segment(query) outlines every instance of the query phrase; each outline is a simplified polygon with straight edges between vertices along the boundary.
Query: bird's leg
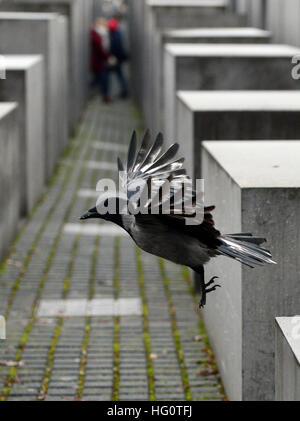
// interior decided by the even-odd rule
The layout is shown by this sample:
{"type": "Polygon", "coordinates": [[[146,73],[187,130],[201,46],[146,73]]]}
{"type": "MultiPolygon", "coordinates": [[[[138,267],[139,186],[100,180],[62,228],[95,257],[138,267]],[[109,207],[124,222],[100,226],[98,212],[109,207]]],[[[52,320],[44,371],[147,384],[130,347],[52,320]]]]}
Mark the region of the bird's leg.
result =
{"type": "Polygon", "coordinates": [[[200,276],[201,299],[199,303],[199,308],[203,308],[205,306],[206,302],[206,294],[216,290],[217,287],[222,287],[218,284],[214,285],[216,279],[218,279],[218,277],[216,276],[206,283],[205,284],[204,275],[204,266],[200,266],[195,269],[194,269],[200,276]],[[207,288],[212,285],[213,285],[211,288],[207,288]]]}

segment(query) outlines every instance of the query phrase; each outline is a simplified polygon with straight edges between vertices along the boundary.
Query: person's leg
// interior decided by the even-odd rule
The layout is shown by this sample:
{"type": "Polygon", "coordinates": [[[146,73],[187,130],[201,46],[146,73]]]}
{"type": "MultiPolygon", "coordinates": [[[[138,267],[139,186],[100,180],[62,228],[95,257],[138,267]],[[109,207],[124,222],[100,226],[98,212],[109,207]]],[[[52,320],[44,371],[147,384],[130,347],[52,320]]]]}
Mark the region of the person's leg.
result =
{"type": "Polygon", "coordinates": [[[90,86],[91,89],[94,89],[97,85],[98,87],[99,81],[99,73],[97,72],[93,72],[91,81],[90,86]]]}
{"type": "Polygon", "coordinates": [[[120,65],[115,66],[115,71],[120,84],[121,90],[121,96],[125,98],[128,96],[128,87],[126,79],[123,71],[121,63],[120,65]]]}
{"type": "Polygon", "coordinates": [[[109,75],[107,70],[103,71],[99,74],[99,75],[101,86],[101,91],[105,102],[109,102],[109,75]]]}

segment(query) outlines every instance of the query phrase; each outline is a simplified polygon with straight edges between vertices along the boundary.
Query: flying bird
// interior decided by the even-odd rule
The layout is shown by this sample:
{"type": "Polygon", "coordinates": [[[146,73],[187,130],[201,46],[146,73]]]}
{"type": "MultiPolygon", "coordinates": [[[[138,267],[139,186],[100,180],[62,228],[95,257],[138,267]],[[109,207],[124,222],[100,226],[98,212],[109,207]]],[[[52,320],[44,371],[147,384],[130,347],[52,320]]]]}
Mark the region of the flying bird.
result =
{"type": "Polygon", "coordinates": [[[269,264],[275,264],[269,251],[260,246],[266,241],[263,237],[254,236],[250,233],[229,234],[223,235],[215,228],[212,213],[214,206],[205,207],[192,187],[192,181],[183,167],[184,158],[175,159],[180,145],[175,143],[163,153],[163,137],[161,132],[152,144],[151,136],[149,130],[144,135],[140,148],[137,150],[137,137],[134,131],[129,147],[126,167],[118,157],[118,168],[122,180],[123,192],[109,196],[99,197],[96,206],[81,216],[81,220],[98,218],[115,223],[126,231],[140,248],[149,253],[190,268],[200,276],[201,297],[199,307],[203,308],[206,303],[206,295],[221,286],[215,283],[218,277],[214,277],[206,283],[204,277],[204,265],[214,258],[221,255],[229,257],[251,267],[269,264]],[[111,207],[113,212],[109,211],[111,203],[115,205],[111,207]],[[186,188],[187,194],[181,194],[186,188]]]}

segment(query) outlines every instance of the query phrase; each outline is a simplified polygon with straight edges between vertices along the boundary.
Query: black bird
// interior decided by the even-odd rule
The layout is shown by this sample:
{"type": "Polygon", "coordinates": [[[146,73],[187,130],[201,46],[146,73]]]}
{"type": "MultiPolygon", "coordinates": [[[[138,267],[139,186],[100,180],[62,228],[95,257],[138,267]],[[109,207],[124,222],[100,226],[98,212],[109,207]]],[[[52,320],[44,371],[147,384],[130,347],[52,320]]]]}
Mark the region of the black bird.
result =
{"type": "Polygon", "coordinates": [[[149,253],[159,256],[175,263],[187,266],[200,275],[201,289],[201,298],[199,306],[203,307],[206,303],[206,294],[221,286],[215,284],[215,277],[205,284],[204,277],[204,266],[212,258],[221,255],[225,255],[251,267],[254,265],[263,266],[267,264],[275,264],[269,251],[259,246],[267,240],[260,237],[255,237],[250,233],[246,233],[223,235],[215,229],[212,214],[215,206],[205,207],[196,200],[196,192],[190,189],[187,201],[186,196],[178,195],[184,185],[191,185],[191,181],[182,167],[185,159],[174,159],[179,149],[179,144],[173,144],[165,153],[161,153],[163,146],[163,137],[160,133],[152,145],[150,132],[146,131],[141,146],[137,153],[137,140],[135,131],[132,137],[128,153],[126,169],[118,158],[118,168],[123,180],[125,195],[119,194],[112,197],[99,198],[96,206],[85,213],[80,219],[100,218],[115,223],[125,230],[140,248],[149,253]],[[113,200],[116,204],[115,212],[104,213],[100,208],[105,210],[113,200]],[[170,206],[168,213],[163,212],[163,207],[167,202],[170,206]],[[164,187],[168,181],[170,188],[164,193],[164,187]],[[201,219],[197,221],[200,215],[196,211],[202,207],[201,219]],[[128,214],[123,213],[125,208],[129,209],[128,214]],[[187,224],[192,218],[194,225],[187,224]]]}

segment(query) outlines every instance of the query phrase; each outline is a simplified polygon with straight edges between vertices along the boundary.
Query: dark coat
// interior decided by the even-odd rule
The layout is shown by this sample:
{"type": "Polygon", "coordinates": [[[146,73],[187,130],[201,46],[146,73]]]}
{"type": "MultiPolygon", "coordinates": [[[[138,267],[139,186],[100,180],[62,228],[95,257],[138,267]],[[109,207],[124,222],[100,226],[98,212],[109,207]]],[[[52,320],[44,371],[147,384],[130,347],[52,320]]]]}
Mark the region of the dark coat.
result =
{"type": "Polygon", "coordinates": [[[122,34],[120,30],[118,29],[114,29],[116,30],[110,30],[110,52],[113,56],[117,58],[119,64],[127,60],[128,56],[126,51],[124,47],[122,34]]]}
{"type": "Polygon", "coordinates": [[[107,60],[110,55],[110,53],[105,50],[103,46],[102,38],[101,37],[97,32],[96,30],[92,29],[91,32],[91,70],[94,72],[100,72],[106,70],[107,60]]]}

